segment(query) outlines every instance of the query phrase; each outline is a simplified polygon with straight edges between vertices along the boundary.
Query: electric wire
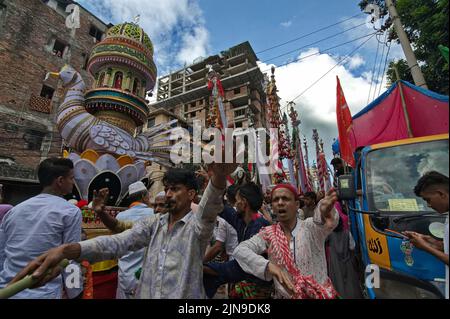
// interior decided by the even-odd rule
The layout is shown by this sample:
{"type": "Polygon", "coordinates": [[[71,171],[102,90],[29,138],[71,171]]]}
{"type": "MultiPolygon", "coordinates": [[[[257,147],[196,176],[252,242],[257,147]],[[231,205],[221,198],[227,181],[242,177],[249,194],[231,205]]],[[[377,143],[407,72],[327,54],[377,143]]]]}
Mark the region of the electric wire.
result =
{"type": "Polygon", "coordinates": [[[344,34],[344,33],[355,29],[363,25],[365,25],[365,23],[363,23],[345,30],[326,37],[324,38],[308,44],[287,52],[271,58],[265,60],[264,62],[266,63],[268,62],[279,58],[296,52],[300,50],[330,39],[338,36],[344,34]]]}
{"type": "MultiPolygon", "coordinates": [[[[383,46],[381,57],[380,59],[378,68],[375,79],[375,88],[373,92],[372,102],[374,99],[375,101],[377,90],[378,84],[381,85],[383,84],[381,82],[380,84],[378,80],[380,75],[382,65],[383,65],[384,56],[386,45],[386,41],[388,32],[386,31],[385,30],[384,42],[382,42],[382,46],[383,46]]],[[[378,41],[378,38],[377,39],[378,41]]]]}
{"type": "Polygon", "coordinates": [[[277,45],[271,47],[260,51],[256,52],[256,54],[259,54],[285,45],[296,41],[311,35],[330,28],[334,26],[338,25],[355,18],[363,14],[365,12],[361,12],[357,14],[344,20],[337,22],[325,27],[319,29],[309,33],[296,38],[277,45]]]}
{"type": "Polygon", "coordinates": [[[372,74],[370,84],[369,92],[366,105],[367,104],[368,105],[370,100],[372,89],[374,79],[375,71],[377,63],[378,55],[379,51],[380,43],[381,42],[377,41],[377,47],[374,64],[372,71],[372,74]]]}
{"type": "Polygon", "coordinates": [[[388,49],[386,55],[384,66],[383,70],[382,77],[378,93],[378,96],[380,96],[382,85],[384,78],[386,75],[386,71],[387,63],[391,47],[392,42],[390,40],[389,42],[388,49]]]}
{"type": "MultiPolygon", "coordinates": [[[[354,39],[345,42],[328,48],[306,56],[300,57],[296,59],[277,66],[278,68],[286,66],[290,64],[305,60],[305,59],[322,54],[333,49],[340,47],[345,45],[359,40],[368,37],[373,37],[379,31],[376,31],[354,39]]],[[[263,70],[262,73],[265,73],[271,70],[270,67],[269,69],[263,70]]],[[[261,61],[264,63],[267,61],[261,61]]]]}
{"type": "Polygon", "coordinates": [[[353,50],[352,52],[341,59],[330,69],[318,79],[309,86],[298,95],[289,102],[293,102],[299,98],[316,84],[338,66],[354,55],[358,50],[375,36],[375,32],[371,37],[364,41],[353,50]]]}

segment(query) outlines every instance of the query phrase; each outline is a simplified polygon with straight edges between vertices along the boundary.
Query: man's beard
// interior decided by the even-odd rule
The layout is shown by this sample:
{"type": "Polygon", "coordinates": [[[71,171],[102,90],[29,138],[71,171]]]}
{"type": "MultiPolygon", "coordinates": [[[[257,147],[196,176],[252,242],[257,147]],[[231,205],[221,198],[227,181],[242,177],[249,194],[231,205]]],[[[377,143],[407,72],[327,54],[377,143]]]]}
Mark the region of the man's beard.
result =
{"type": "Polygon", "coordinates": [[[165,208],[166,208],[168,212],[173,212],[176,207],[176,201],[171,200],[167,200],[165,204],[165,208]]]}

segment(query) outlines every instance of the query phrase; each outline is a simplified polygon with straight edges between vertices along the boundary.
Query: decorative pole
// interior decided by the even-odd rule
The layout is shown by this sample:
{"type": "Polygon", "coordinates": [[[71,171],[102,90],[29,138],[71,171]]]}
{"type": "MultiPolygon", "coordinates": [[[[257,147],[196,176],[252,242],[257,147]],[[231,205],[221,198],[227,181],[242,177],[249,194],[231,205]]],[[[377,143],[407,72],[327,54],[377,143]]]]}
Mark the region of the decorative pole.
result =
{"type": "Polygon", "coordinates": [[[315,142],[316,148],[316,154],[317,170],[317,174],[319,181],[320,186],[320,190],[325,191],[325,184],[324,179],[325,177],[323,173],[324,171],[322,165],[323,167],[323,162],[321,159],[321,152],[320,148],[319,135],[317,129],[313,129],[313,135],[312,137],[315,142]]]}
{"type": "Polygon", "coordinates": [[[305,155],[306,167],[308,171],[308,173],[310,168],[309,161],[308,150],[308,146],[306,137],[304,137],[303,142],[304,147],[305,151],[305,155]]]}
{"type": "MultiPolygon", "coordinates": [[[[280,159],[284,157],[285,153],[286,142],[281,135],[279,131],[278,134],[271,134],[271,160],[272,168],[275,172],[272,176],[272,183],[277,184],[283,182],[286,178],[282,167],[282,163],[280,159]]],[[[275,67],[271,67],[271,79],[268,83],[266,88],[266,92],[268,104],[268,108],[270,109],[270,122],[271,128],[280,128],[282,123],[280,115],[279,106],[279,99],[277,94],[277,90],[275,78],[275,67]]]]}
{"type": "Polygon", "coordinates": [[[307,140],[305,136],[304,135],[303,143],[304,147],[305,155],[304,154],[306,165],[306,180],[307,182],[306,187],[308,192],[311,191],[313,191],[313,178],[311,174],[311,168],[309,164],[308,147],[307,140]]]}
{"type": "Polygon", "coordinates": [[[208,81],[208,90],[210,91],[209,108],[210,106],[209,113],[211,116],[208,120],[208,124],[211,127],[227,128],[228,124],[223,103],[224,96],[225,96],[223,88],[221,83],[219,74],[213,69],[212,65],[206,65],[209,70],[207,75],[208,81]]]}
{"type": "MultiPolygon", "coordinates": [[[[309,180],[308,176],[308,172],[305,166],[304,158],[302,148],[300,137],[300,127],[301,122],[298,118],[298,114],[294,107],[295,103],[291,102],[287,105],[290,105],[290,112],[289,114],[293,128],[292,135],[292,150],[294,153],[295,164],[298,189],[300,189],[301,193],[305,193],[311,189],[309,180]]],[[[306,144],[306,138],[305,140],[305,146],[306,144]]]]}

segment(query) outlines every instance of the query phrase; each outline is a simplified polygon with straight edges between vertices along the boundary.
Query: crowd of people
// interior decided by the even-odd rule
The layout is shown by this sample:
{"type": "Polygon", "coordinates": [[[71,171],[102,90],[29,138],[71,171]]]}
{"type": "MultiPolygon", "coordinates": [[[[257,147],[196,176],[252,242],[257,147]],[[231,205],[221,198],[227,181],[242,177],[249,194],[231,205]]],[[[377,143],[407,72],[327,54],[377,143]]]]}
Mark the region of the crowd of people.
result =
{"type": "MultiPolygon", "coordinates": [[[[177,299],[220,298],[245,299],[290,298],[311,299],[364,298],[359,262],[350,230],[347,208],[334,189],[324,192],[300,194],[292,184],[277,184],[264,193],[259,185],[251,182],[227,187],[226,177],[235,170],[236,164],[210,164],[207,171],[195,171],[179,168],[168,169],[163,178],[164,190],[151,199],[149,191],[141,181],[129,185],[130,207],[114,217],[104,211],[109,189],[96,190],[91,207],[113,235],[82,240],[81,210],[62,197],[71,192],[74,184],[73,165],[69,159],[51,158],[40,163],[38,174],[42,193],[15,206],[0,205],[0,289],[20,280],[30,273],[35,280],[34,288],[21,291],[11,298],[81,298],[86,295],[86,265],[105,260],[118,259],[118,284],[116,294],[117,299],[166,298],[177,299]],[[59,264],[66,259],[83,272],[83,282],[75,287],[68,287],[64,279],[68,273],[59,264]]],[[[437,213],[449,213],[448,177],[436,172],[430,172],[420,179],[415,188],[416,195],[423,198],[437,213]]],[[[448,218],[445,239],[441,241],[413,232],[404,232],[413,245],[434,255],[447,265],[447,283],[448,279],[448,218]]],[[[336,173],[344,173],[340,165],[336,173]]]]}

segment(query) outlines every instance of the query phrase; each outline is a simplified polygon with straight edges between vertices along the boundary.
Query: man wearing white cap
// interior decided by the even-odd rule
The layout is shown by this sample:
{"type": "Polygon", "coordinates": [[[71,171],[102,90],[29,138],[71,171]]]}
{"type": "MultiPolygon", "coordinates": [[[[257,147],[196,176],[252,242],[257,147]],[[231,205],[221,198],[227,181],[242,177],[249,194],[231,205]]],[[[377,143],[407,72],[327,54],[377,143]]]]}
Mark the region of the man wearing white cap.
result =
{"type": "Polygon", "coordinates": [[[168,210],[166,206],[166,196],[164,191],[161,191],[156,195],[154,203],[154,208],[155,214],[164,214],[168,212],[168,210]]]}
{"type": "MultiPolygon", "coordinates": [[[[118,264],[118,286],[116,296],[117,299],[130,299],[134,297],[138,281],[135,274],[142,266],[145,247],[137,251],[132,252],[120,258],[118,264]]],[[[129,197],[132,202],[129,209],[120,213],[116,216],[117,220],[122,221],[136,222],[137,221],[154,215],[153,209],[149,207],[150,199],[148,190],[142,182],[139,181],[129,185],[129,197]]]]}

